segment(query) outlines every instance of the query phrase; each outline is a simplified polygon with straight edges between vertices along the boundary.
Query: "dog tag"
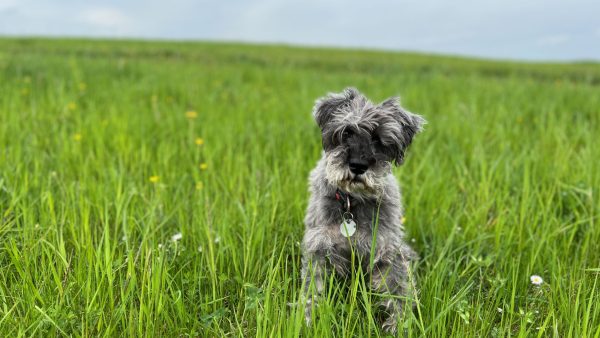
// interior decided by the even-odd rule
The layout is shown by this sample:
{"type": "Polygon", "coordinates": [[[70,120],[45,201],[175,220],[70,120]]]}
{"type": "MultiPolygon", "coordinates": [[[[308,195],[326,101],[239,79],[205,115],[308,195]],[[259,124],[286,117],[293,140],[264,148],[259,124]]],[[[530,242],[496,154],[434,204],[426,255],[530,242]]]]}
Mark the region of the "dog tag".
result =
{"type": "Polygon", "coordinates": [[[349,219],[343,221],[340,226],[340,230],[341,234],[345,237],[350,237],[355,233],[356,229],[356,224],[353,219],[349,219]]]}

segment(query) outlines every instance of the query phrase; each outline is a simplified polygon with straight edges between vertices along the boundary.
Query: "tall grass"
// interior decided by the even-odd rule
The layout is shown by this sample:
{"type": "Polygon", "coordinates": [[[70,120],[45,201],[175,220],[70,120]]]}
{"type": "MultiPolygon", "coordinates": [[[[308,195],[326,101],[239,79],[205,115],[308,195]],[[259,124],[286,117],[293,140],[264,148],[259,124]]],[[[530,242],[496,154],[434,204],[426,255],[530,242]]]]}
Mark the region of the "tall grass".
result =
{"type": "Polygon", "coordinates": [[[471,60],[413,54],[198,43],[16,39],[2,39],[0,49],[0,336],[317,336],[382,336],[363,275],[357,273],[345,284],[331,279],[313,325],[305,328],[299,294],[300,241],[307,198],[307,175],[320,155],[320,134],[309,113],[315,98],[352,84],[377,101],[401,93],[405,107],[424,116],[430,122],[411,148],[405,165],[395,171],[403,187],[408,239],[421,257],[413,273],[420,290],[418,308],[401,323],[401,335],[436,337],[513,336],[600,337],[600,285],[599,172],[600,66],[596,64],[527,64],[471,60]],[[545,280],[539,287],[531,284],[529,278],[536,273],[545,280]]]}

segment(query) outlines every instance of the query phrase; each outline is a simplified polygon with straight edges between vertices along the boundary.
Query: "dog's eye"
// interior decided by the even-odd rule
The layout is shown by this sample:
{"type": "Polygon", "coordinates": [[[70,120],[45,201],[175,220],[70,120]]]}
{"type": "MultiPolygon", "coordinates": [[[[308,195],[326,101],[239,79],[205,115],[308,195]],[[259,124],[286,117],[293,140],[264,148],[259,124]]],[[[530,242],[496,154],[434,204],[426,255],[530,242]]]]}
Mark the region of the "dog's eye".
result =
{"type": "Polygon", "coordinates": [[[354,132],[353,131],[349,129],[345,129],[342,134],[342,140],[346,140],[354,134],[354,132]]]}
{"type": "Polygon", "coordinates": [[[382,142],[379,136],[377,135],[373,135],[372,138],[372,142],[377,145],[381,145],[382,143],[382,142]]]}

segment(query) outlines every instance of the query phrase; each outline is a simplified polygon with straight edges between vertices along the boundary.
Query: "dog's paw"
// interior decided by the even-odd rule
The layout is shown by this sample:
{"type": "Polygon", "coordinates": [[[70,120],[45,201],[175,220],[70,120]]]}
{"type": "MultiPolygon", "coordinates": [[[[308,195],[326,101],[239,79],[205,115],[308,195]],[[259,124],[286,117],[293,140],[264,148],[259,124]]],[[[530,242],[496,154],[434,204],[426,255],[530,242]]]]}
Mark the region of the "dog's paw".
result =
{"type": "Polygon", "coordinates": [[[312,299],[311,301],[310,299],[306,301],[305,310],[305,322],[307,326],[310,326],[312,321],[312,316],[313,308],[312,299]]]}
{"type": "Polygon", "coordinates": [[[395,335],[397,331],[397,324],[396,317],[394,316],[389,316],[382,324],[382,331],[388,334],[395,335]]]}
{"type": "Polygon", "coordinates": [[[312,323],[312,310],[311,308],[307,308],[306,310],[305,308],[305,322],[306,326],[310,327],[312,323]]]}

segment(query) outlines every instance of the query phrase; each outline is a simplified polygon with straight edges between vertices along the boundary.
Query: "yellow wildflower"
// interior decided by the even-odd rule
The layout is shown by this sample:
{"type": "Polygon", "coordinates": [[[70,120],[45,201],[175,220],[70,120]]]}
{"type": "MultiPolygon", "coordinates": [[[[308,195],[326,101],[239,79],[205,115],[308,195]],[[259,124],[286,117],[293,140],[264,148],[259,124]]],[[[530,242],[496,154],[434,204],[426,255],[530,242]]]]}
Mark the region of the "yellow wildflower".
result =
{"type": "Polygon", "coordinates": [[[402,216],[400,222],[402,224],[404,224],[406,220],[406,217],[402,216]]]}
{"type": "Polygon", "coordinates": [[[204,140],[201,138],[196,138],[195,140],[195,144],[199,146],[203,145],[204,144],[204,140]]]}
{"type": "Polygon", "coordinates": [[[76,109],[77,108],[77,104],[74,102],[69,102],[67,106],[68,109],[72,111],[76,109]]]}
{"type": "Polygon", "coordinates": [[[159,176],[155,175],[151,176],[151,178],[150,176],[149,181],[153,183],[157,183],[159,180],[159,176]]]}
{"type": "Polygon", "coordinates": [[[198,115],[196,111],[194,111],[190,110],[185,113],[186,118],[190,119],[194,119],[197,118],[197,114],[198,115]]]}
{"type": "Polygon", "coordinates": [[[199,167],[201,170],[206,170],[208,168],[208,164],[206,163],[201,163],[199,167]]]}
{"type": "Polygon", "coordinates": [[[201,181],[197,182],[196,181],[196,186],[195,186],[197,190],[199,190],[203,189],[203,182],[199,182],[201,181]]]}
{"type": "Polygon", "coordinates": [[[73,139],[76,141],[81,141],[82,139],[82,134],[78,133],[76,133],[73,135],[73,139]]]}

